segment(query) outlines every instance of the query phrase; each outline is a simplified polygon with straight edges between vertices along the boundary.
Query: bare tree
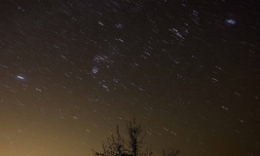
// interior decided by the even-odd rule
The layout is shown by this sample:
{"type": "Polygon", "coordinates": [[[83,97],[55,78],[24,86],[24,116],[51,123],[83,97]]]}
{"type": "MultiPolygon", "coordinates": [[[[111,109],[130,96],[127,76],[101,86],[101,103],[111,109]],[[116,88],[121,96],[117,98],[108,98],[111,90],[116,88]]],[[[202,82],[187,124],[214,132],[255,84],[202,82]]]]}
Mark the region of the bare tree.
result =
{"type": "Polygon", "coordinates": [[[139,153],[143,143],[143,139],[145,135],[145,132],[142,136],[142,128],[140,124],[138,124],[137,126],[135,118],[134,120],[133,118],[133,122],[129,122],[127,125],[127,130],[129,137],[128,146],[129,144],[130,151],[132,156],[137,156],[139,153]]]}
{"type": "MultiPolygon", "coordinates": [[[[94,156],[152,156],[153,153],[151,149],[147,148],[145,149],[147,150],[143,151],[142,150],[144,143],[145,134],[147,134],[143,131],[143,127],[139,124],[137,124],[135,119],[134,117],[133,121],[128,122],[126,126],[127,130],[128,139],[127,141],[120,135],[119,126],[117,126],[116,131],[117,132],[115,136],[112,134],[108,139],[107,137],[107,141],[102,143],[103,152],[97,152],[93,150],[94,154],[94,156]]],[[[176,156],[181,152],[178,150],[166,150],[168,151],[163,150],[163,155],[161,156],[176,156]]]]}
{"type": "Polygon", "coordinates": [[[107,138],[107,141],[102,143],[103,152],[98,152],[94,151],[94,155],[97,156],[122,156],[126,155],[129,151],[125,148],[125,141],[121,136],[119,130],[119,126],[117,126],[117,132],[115,137],[112,133],[111,137],[107,138]]]}

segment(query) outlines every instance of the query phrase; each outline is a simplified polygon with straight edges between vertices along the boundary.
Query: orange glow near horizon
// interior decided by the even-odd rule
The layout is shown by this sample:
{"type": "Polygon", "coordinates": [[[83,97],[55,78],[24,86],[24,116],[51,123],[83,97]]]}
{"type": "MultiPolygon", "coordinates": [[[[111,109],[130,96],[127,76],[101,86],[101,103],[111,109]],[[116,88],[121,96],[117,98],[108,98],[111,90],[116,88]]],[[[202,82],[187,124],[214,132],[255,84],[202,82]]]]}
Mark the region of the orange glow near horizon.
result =
{"type": "Polygon", "coordinates": [[[255,1],[230,1],[220,0],[216,1],[160,0],[153,1],[137,0],[48,0],[0,0],[0,156],[93,156],[92,149],[102,152],[102,143],[115,131],[118,124],[122,135],[126,134],[125,123],[135,117],[147,133],[145,148],[152,148],[155,156],[161,156],[162,149],[172,148],[181,150],[180,156],[257,156],[260,152],[259,131],[260,115],[260,85],[259,81],[260,71],[259,4],[255,1]]]}

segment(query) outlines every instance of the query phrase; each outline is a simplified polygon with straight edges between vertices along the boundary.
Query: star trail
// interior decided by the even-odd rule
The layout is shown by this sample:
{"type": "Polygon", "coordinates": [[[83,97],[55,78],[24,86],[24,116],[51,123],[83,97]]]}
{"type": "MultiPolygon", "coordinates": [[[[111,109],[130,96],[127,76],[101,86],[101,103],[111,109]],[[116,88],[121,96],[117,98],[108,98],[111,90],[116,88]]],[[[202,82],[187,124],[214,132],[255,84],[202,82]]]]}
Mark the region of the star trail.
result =
{"type": "Polygon", "coordinates": [[[162,148],[172,148],[181,150],[181,156],[256,156],[260,154],[259,130],[260,126],[260,30],[259,2],[253,0],[239,1],[215,0],[211,1],[165,0],[152,1],[132,0],[18,0],[2,0],[0,4],[0,156],[92,156],[92,149],[101,150],[101,142],[116,131],[116,125],[122,126],[122,134],[126,123],[134,117],[146,128],[146,145],[153,148],[155,155],[160,155],[162,148]]]}

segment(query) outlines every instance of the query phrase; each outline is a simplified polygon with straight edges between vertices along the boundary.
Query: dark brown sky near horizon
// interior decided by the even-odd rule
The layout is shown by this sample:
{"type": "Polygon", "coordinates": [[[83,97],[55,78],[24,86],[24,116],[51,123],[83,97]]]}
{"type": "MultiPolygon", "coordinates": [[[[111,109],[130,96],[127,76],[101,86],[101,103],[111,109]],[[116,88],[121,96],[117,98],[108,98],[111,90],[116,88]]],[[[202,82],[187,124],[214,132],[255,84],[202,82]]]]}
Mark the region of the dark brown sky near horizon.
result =
{"type": "Polygon", "coordinates": [[[102,141],[115,132],[116,125],[120,125],[122,133],[125,132],[125,123],[134,117],[147,129],[147,147],[153,147],[155,155],[160,154],[161,149],[171,147],[181,150],[181,156],[256,156],[260,154],[260,108],[259,104],[260,92],[260,16],[258,8],[260,4],[253,0],[243,1],[216,0],[212,1],[176,1],[170,0],[144,1],[126,0],[122,1],[112,0],[103,1],[97,0],[29,0],[25,1],[11,0],[2,0],[0,4],[0,156],[92,156],[92,149],[100,150],[102,141]]]}

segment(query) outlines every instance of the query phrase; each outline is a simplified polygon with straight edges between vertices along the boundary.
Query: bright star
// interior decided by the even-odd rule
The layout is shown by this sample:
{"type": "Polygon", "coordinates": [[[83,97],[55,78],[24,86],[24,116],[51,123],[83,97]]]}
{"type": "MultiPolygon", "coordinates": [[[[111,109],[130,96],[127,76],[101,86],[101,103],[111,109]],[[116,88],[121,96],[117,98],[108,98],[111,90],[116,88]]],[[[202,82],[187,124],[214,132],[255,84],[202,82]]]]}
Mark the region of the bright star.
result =
{"type": "Polygon", "coordinates": [[[233,19],[226,19],[226,21],[225,22],[229,25],[235,25],[236,23],[237,22],[233,19]]]}
{"type": "Polygon", "coordinates": [[[22,76],[17,76],[18,79],[24,80],[25,78],[22,76]]]}

